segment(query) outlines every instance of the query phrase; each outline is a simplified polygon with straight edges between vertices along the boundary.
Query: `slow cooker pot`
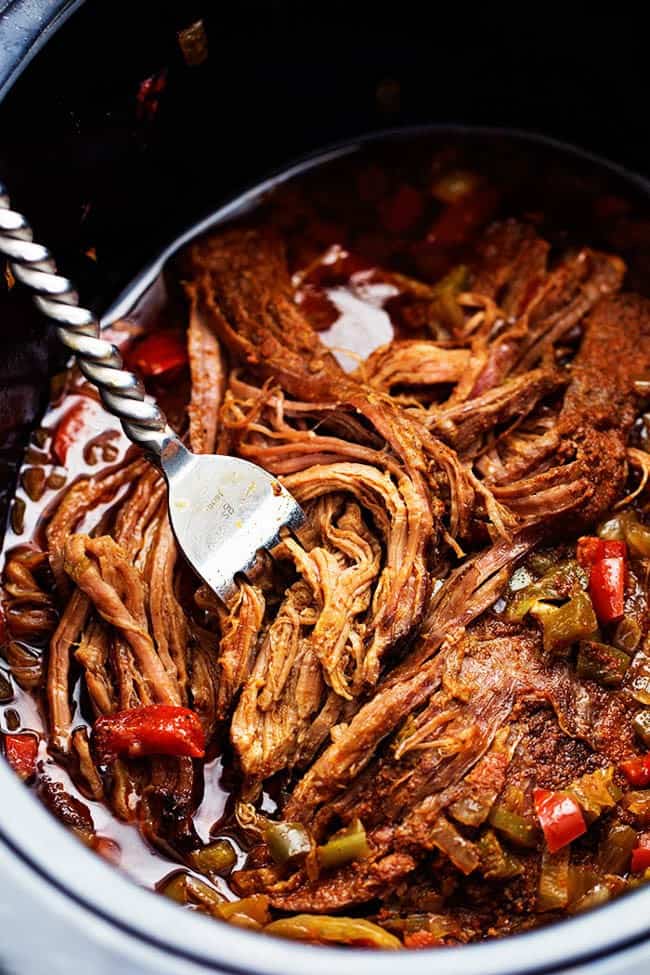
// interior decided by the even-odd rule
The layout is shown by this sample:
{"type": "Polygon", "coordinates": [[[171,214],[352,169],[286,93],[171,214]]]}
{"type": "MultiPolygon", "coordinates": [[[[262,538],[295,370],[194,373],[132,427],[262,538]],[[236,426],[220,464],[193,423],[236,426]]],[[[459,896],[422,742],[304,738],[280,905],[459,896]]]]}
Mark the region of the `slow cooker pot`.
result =
{"type": "MultiPolygon", "coordinates": [[[[210,3],[51,2],[16,0],[0,5],[0,134],[0,173],[68,273],[81,282],[85,297],[111,317],[131,305],[157,267],[148,263],[171,237],[209,211],[219,220],[251,205],[272,183],[258,185],[265,172],[280,168],[285,179],[288,160],[331,140],[344,140],[343,152],[354,151],[356,133],[414,122],[457,121],[537,128],[579,142],[643,172],[650,172],[650,147],[640,138],[642,121],[635,107],[633,58],[602,56],[614,39],[602,35],[594,48],[583,32],[579,48],[567,37],[503,35],[487,22],[470,24],[447,12],[424,24],[417,4],[405,4],[389,22],[364,3],[351,12],[335,5],[318,19],[285,2],[225,11],[210,3]],[[197,18],[205,19],[208,58],[184,58],[176,36],[197,18]],[[152,98],[147,78],[155,78],[169,94],[163,99],[152,98]],[[142,266],[151,268],[124,292],[124,286],[142,266]],[[253,192],[240,194],[241,185],[258,182],[253,192]]],[[[226,972],[265,975],[351,973],[368,965],[379,975],[394,968],[395,957],[331,948],[315,948],[263,937],[188,913],[138,887],[87,850],[62,828],[0,761],[0,972],[62,972],[79,963],[91,972],[226,972]]],[[[408,975],[431,970],[462,975],[511,975],[588,972],[592,975],[639,975],[650,966],[650,889],[641,889],[595,912],[500,942],[400,955],[399,964],[408,975]]],[[[24,294],[17,290],[0,294],[0,478],[9,489],[25,434],[41,409],[48,375],[59,365],[59,355],[24,294]]],[[[573,157],[627,182],[650,200],[650,182],[584,154],[573,157]]],[[[566,149],[539,141],[539,155],[566,149]]],[[[299,170],[322,159],[298,163],[299,170]]]]}

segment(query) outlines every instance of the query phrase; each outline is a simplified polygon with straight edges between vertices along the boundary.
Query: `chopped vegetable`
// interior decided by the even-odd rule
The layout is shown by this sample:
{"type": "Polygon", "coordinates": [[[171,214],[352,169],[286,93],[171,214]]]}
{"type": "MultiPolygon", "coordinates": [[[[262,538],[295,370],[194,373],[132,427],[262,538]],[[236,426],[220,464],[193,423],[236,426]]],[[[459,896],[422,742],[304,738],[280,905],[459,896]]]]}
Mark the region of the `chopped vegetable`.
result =
{"type": "Polygon", "coordinates": [[[598,620],[602,623],[608,623],[622,618],[624,610],[624,591],[625,587],[627,547],[625,541],[616,539],[589,537],[581,537],[578,542],[577,557],[580,564],[589,567],[589,592],[598,620]]]}
{"type": "Polygon", "coordinates": [[[15,535],[19,535],[23,534],[25,526],[26,503],[23,498],[15,497],[11,509],[11,527],[15,535]]]}
{"type": "Polygon", "coordinates": [[[607,687],[615,687],[620,686],[630,664],[630,659],[627,653],[606,644],[591,640],[589,641],[581,641],[577,659],[577,673],[580,678],[593,680],[607,687]]]}
{"type": "Polygon", "coordinates": [[[499,196],[493,187],[478,188],[445,207],[430,229],[427,235],[427,241],[442,246],[458,246],[469,240],[479,226],[489,220],[499,203],[499,196]]]}
{"type": "Polygon", "coordinates": [[[637,713],[632,721],[632,725],[636,733],[641,739],[646,746],[650,746],[650,710],[642,710],[637,713]]]}
{"type": "Polygon", "coordinates": [[[476,190],[479,182],[478,174],[465,170],[452,170],[438,179],[432,187],[432,195],[442,203],[450,204],[458,202],[476,190]]]}
{"type": "Polygon", "coordinates": [[[637,820],[644,826],[650,826],[650,790],[642,790],[640,791],[631,791],[626,794],[623,800],[623,804],[624,808],[634,815],[637,820]]]}
{"type": "Polygon", "coordinates": [[[227,839],[222,839],[194,851],[190,856],[192,864],[198,871],[210,877],[215,876],[226,876],[232,869],[237,861],[237,854],[232,844],[227,839]]]}
{"type": "Polygon", "coordinates": [[[489,823],[500,833],[513,844],[527,848],[534,848],[537,844],[539,833],[537,827],[526,819],[503,804],[499,803],[493,807],[488,818],[489,823]]]}
{"type": "Polygon", "coordinates": [[[611,898],[612,894],[606,884],[599,882],[574,903],[572,910],[573,913],[579,913],[589,910],[607,903],[611,898]]]}
{"type": "Polygon", "coordinates": [[[640,522],[634,510],[628,509],[603,523],[599,529],[600,538],[615,539],[625,539],[632,555],[637,557],[644,558],[650,556],[650,530],[640,522]]]}
{"type": "Polygon", "coordinates": [[[626,558],[626,545],[624,541],[614,540],[604,540],[594,537],[582,537],[578,540],[577,553],[577,559],[580,565],[584,567],[591,566],[604,558],[626,558]]]}
{"type": "Polygon", "coordinates": [[[650,706],[650,658],[642,647],[635,654],[629,669],[626,679],[626,686],[633,698],[643,705],[650,706]]]}
{"type": "Polygon", "coordinates": [[[587,820],[590,824],[604,812],[613,808],[622,796],[622,792],[613,782],[614,766],[610,766],[605,769],[599,769],[592,773],[588,773],[573,781],[568,787],[567,791],[577,800],[587,820]]]}
{"type": "Polygon", "coordinates": [[[0,704],[5,704],[10,702],[13,698],[14,694],[12,685],[8,675],[1,670],[0,671],[0,704]]]}
{"type": "Polygon", "coordinates": [[[538,890],[538,911],[543,912],[562,909],[566,907],[569,901],[569,855],[568,848],[554,854],[545,848],[542,857],[541,869],[538,890]]]}
{"type": "Polygon", "coordinates": [[[136,97],[137,101],[136,111],[138,119],[152,122],[159,108],[161,96],[165,89],[167,82],[167,70],[166,68],[153,75],[145,79],[140,83],[136,97]]]}
{"type": "Polygon", "coordinates": [[[449,805],[448,810],[455,820],[465,825],[477,827],[483,824],[487,819],[501,787],[509,760],[509,756],[506,745],[508,728],[498,733],[491,749],[474,768],[465,781],[470,788],[457,800],[449,805]]]}
{"type": "Polygon", "coordinates": [[[40,500],[45,492],[46,484],[46,475],[43,467],[36,466],[24,469],[21,475],[21,482],[24,489],[30,500],[36,502],[40,500]]]}
{"type": "Polygon", "coordinates": [[[544,603],[537,603],[530,612],[541,623],[543,634],[543,646],[547,652],[555,654],[569,647],[580,640],[588,639],[597,631],[598,623],[590,600],[586,593],[579,591],[568,602],[557,608],[544,603]]]}
{"type": "Polygon", "coordinates": [[[218,907],[218,916],[232,924],[242,927],[255,928],[263,927],[270,921],[269,900],[267,896],[262,894],[254,894],[239,900],[224,902],[218,907]]]}
{"type": "Polygon", "coordinates": [[[650,557],[650,530],[635,518],[629,518],[625,523],[625,537],[628,545],[633,556],[641,558],[646,558],[650,557]]]}
{"type": "Polygon", "coordinates": [[[52,452],[57,462],[66,467],[69,449],[74,445],[86,441],[91,434],[97,432],[97,426],[96,421],[101,409],[97,403],[84,395],[65,414],[59,423],[53,437],[52,444],[52,452]]]}
{"type": "Polygon", "coordinates": [[[464,837],[444,815],[440,815],[436,820],[430,834],[430,842],[448,857],[457,869],[466,875],[471,873],[480,865],[480,858],[478,850],[474,843],[464,837]]]}
{"type": "Polygon", "coordinates": [[[326,943],[330,942],[387,949],[400,949],[402,945],[398,938],[372,922],[363,919],[322,915],[297,915],[275,921],[265,927],[265,932],[273,935],[315,943],[326,943]]]}
{"type": "Polygon", "coordinates": [[[421,193],[410,185],[402,184],[394,194],[380,204],[382,224],[391,234],[402,234],[407,232],[415,225],[422,215],[424,202],[421,193]]]}
{"type": "Polygon", "coordinates": [[[158,889],[168,898],[180,904],[187,905],[194,905],[200,910],[218,916],[221,905],[225,903],[225,899],[213,888],[201,880],[186,872],[177,872],[169,878],[165,879],[158,889]]]}
{"type": "MultiPolygon", "coordinates": [[[[433,912],[429,907],[427,913],[408,914],[404,916],[397,913],[389,914],[382,912],[381,919],[381,925],[391,931],[406,934],[424,930],[440,939],[448,936],[461,937],[462,931],[458,918],[433,912]]],[[[441,909],[445,901],[441,897],[438,909],[441,909]]]]}
{"type": "Polygon", "coordinates": [[[129,365],[146,377],[161,377],[166,375],[171,379],[171,374],[181,369],[187,362],[188,358],[185,337],[181,331],[169,329],[159,331],[144,338],[135,344],[129,351],[127,357],[129,365]]]}
{"type": "Polygon", "coordinates": [[[311,851],[312,843],[309,835],[303,824],[286,822],[271,822],[267,827],[264,833],[264,839],[268,846],[273,859],[278,865],[293,864],[301,860],[311,851]]]}
{"type": "Polygon", "coordinates": [[[236,901],[228,901],[216,890],[201,880],[186,872],[178,872],[164,882],[159,888],[164,895],[180,904],[189,905],[200,911],[242,927],[259,929],[269,922],[268,897],[259,894],[236,901]]]}
{"type": "Polygon", "coordinates": [[[411,949],[421,949],[438,946],[441,943],[440,938],[433,933],[423,929],[412,932],[406,933],[404,937],[404,947],[411,949]]]}
{"type": "Polygon", "coordinates": [[[521,874],[523,869],[521,862],[510,853],[504,850],[493,830],[488,830],[477,840],[477,847],[479,851],[481,871],[486,878],[504,879],[510,879],[521,874]]]}
{"type": "Polygon", "coordinates": [[[15,708],[7,708],[4,713],[4,717],[7,728],[11,733],[20,729],[21,721],[19,713],[15,708]]]}
{"type": "Polygon", "coordinates": [[[107,762],[119,756],[127,756],[134,758],[150,755],[168,755],[201,758],[205,755],[205,735],[197,714],[187,708],[159,704],[138,707],[98,718],[93,728],[93,740],[95,749],[100,761],[107,762]]]}
{"type": "Polygon", "coordinates": [[[537,788],[533,794],[535,808],[542,827],[547,845],[550,853],[556,852],[586,832],[587,828],[583,813],[576,799],[572,796],[565,792],[556,792],[537,788]]]}
{"type": "Polygon", "coordinates": [[[639,787],[643,788],[650,785],[650,753],[643,756],[639,756],[621,763],[620,767],[630,784],[639,787]]]}
{"type": "Polygon", "coordinates": [[[455,266],[432,286],[432,292],[436,297],[445,294],[458,294],[467,289],[470,278],[469,272],[466,265],[461,264],[455,266]]]}
{"type": "Polygon", "coordinates": [[[631,853],[636,843],[636,835],[635,830],[628,826],[620,824],[614,824],[609,830],[599,849],[598,862],[604,872],[610,874],[622,874],[626,872],[629,866],[631,853]]]}
{"type": "Polygon", "coordinates": [[[570,861],[569,870],[569,903],[575,904],[601,879],[596,869],[588,864],[572,864],[570,861]]]}
{"type": "Polygon", "coordinates": [[[624,612],[624,596],[626,569],[625,560],[622,556],[603,558],[593,564],[590,571],[589,592],[598,620],[602,623],[608,623],[620,619],[624,612]]]}
{"type": "Polygon", "coordinates": [[[14,771],[21,779],[26,780],[35,775],[39,743],[38,738],[32,734],[9,734],[4,736],[4,748],[5,758],[14,771]]]}
{"type": "Polygon", "coordinates": [[[509,604],[505,614],[506,619],[515,622],[521,620],[540,602],[554,601],[566,599],[578,592],[587,588],[588,578],[584,569],[575,560],[569,560],[546,571],[542,578],[519,590],[509,604]]]}
{"type": "Polygon", "coordinates": [[[612,643],[615,647],[628,653],[633,654],[639,645],[642,635],[642,631],[637,621],[631,617],[624,616],[622,620],[618,623],[612,643]]]}
{"type": "Polygon", "coordinates": [[[317,847],[318,861],[322,869],[334,869],[354,860],[365,858],[369,853],[365,830],[360,820],[356,818],[350,825],[336,834],[325,844],[317,847]]]}
{"type": "Polygon", "coordinates": [[[208,41],[203,19],[198,19],[183,29],[179,31],[177,35],[178,41],[185,63],[191,67],[197,66],[203,63],[208,57],[208,41]]]}
{"type": "Polygon", "coordinates": [[[640,873],[650,868],[650,833],[643,833],[638,838],[637,844],[632,852],[631,863],[631,870],[635,873],[640,873]]]}

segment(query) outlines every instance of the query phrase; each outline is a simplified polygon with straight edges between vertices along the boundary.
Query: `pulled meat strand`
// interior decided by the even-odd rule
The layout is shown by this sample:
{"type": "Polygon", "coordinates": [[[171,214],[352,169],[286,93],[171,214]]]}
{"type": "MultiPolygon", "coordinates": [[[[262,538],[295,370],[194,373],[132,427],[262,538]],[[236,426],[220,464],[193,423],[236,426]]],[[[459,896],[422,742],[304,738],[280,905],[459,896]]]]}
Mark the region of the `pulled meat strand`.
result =
{"type": "Polygon", "coordinates": [[[216,443],[218,424],[218,411],[224,395],[226,382],[226,368],[220,345],[214,333],[207,325],[201,313],[196,289],[191,283],[187,283],[185,288],[189,303],[189,319],[187,335],[188,353],[191,378],[191,398],[187,409],[189,420],[189,435],[191,450],[196,453],[213,453],[216,443]]]}
{"type": "Polygon", "coordinates": [[[178,684],[169,673],[148,631],[145,592],[142,577],[115,542],[108,537],[94,539],[81,535],[73,535],[66,543],[64,557],[64,569],[81,591],[89,598],[98,614],[121,634],[128,643],[158,703],[181,704],[181,694],[178,684]]]}

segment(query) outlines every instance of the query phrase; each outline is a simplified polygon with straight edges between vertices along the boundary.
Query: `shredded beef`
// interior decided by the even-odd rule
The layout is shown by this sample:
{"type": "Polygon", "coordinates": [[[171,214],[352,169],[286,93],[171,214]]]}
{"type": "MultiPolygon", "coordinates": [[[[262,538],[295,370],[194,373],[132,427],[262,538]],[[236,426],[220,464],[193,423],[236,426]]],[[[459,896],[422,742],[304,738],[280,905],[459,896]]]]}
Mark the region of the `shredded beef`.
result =
{"type": "MultiPolygon", "coordinates": [[[[543,634],[545,616],[573,595],[575,543],[619,507],[641,504],[650,473],[640,394],[650,372],[650,301],[622,290],[625,267],[618,257],[587,248],[559,254],[527,224],[510,220],[492,225],[467,252],[469,263],[436,283],[417,280],[387,266],[370,268],[343,247],[332,247],[291,276],[292,251],[276,227],[241,225],[199,239],[179,259],[188,313],[186,382],[190,383],[177,428],[195,452],[228,452],[257,463],[281,479],[305,510],[305,525],[282,539],[224,606],[192,574],[180,557],[167,514],[164,479],[141,459],[73,481],[47,516],[44,552],[13,556],[4,571],[8,625],[30,624],[48,647],[46,693],[50,736],[85,796],[107,802],[119,819],[135,824],[153,847],[197,870],[199,834],[194,818],[204,783],[201,762],[174,754],[100,761],[93,748],[92,720],[159,703],[194,710],[205,738],[207,762],[219,755],[233,796],[219,825],[243,841],[248,857],[231,882],[238,892],[267,896],[274,911],[319,914],[362,909],[409,944],[454,943],[520,930],[538,923],[539,882],[545,853],[534,810],[533,789],[565,790],[583,774],[612,769],[641,749],[630,724],[647,664],[647,556],[637,553],[625,581],[625,618],[637,655],[618,683],[579,674],[576,646],[550,648],[543,634]],[[388,318],[409,327],[346,374],[317,331],[333,307],[327,287],[362,290],[380,283],[391,297],[382,307],[388,318]],[[572,580],[514,616],[515,572],[530,586],[571,559],[572,580]],[[305,828],[308,850],[284,863],[269,840],[269,818],[305,828]],[[323,867],[322,848],[362,822],[367,846],[350,862],[323,867]],[[492,819],[499,805],[514,809],[533,835],[525,849],[511,849],[492,819]],[[503,876],[486,860],[485,843],[504,854],[503,876]],[[99,513],[90,528],[82,519],[94,507],[99,513]],[[72,696],[78,672],[83,693],[72,696]],[[403,925],[418,917],[415,934],[403,925]]],[[[39,769],[37,789],[63,822],[92,840],[93,819],[84,805],[39,769]]],[[[573,848],[577,864],[598,871],[598,845],[610,824],[635,821],[618,807],[573,848]]],[[[614,623],[589,630],[588,639],[626,646],[614,623]]]]}

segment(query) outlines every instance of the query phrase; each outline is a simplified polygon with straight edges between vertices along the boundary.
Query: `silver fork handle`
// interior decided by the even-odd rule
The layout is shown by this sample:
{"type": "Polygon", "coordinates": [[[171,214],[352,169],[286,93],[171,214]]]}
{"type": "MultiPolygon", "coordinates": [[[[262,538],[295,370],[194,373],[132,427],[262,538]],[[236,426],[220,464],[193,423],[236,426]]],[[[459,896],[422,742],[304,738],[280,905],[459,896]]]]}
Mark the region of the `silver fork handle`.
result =
{"type": "Polygon", "coordinates": [[[98,388],[104,407],[119,419],[128,438],[147,452],[154,461],[161,466],[163,454],[175,453],[182,444],[168,425],[164,413],[155,403],[145,398],[145,390],[137,376],[124,368],[123,359],[117,347],[101,337],[100,322],[92,312],[79,304],[78,294],[72,282],[57,272],[57,267],[49,249],[34,241],[32,229],[24,215],[12,209],[6,188],[0,181],[0,251],[8,260],[15,278],[32,291],[35,304],[44,315],[55,323],[58,337],[68,351],[75,354],[81,373],[98,388]]]}

